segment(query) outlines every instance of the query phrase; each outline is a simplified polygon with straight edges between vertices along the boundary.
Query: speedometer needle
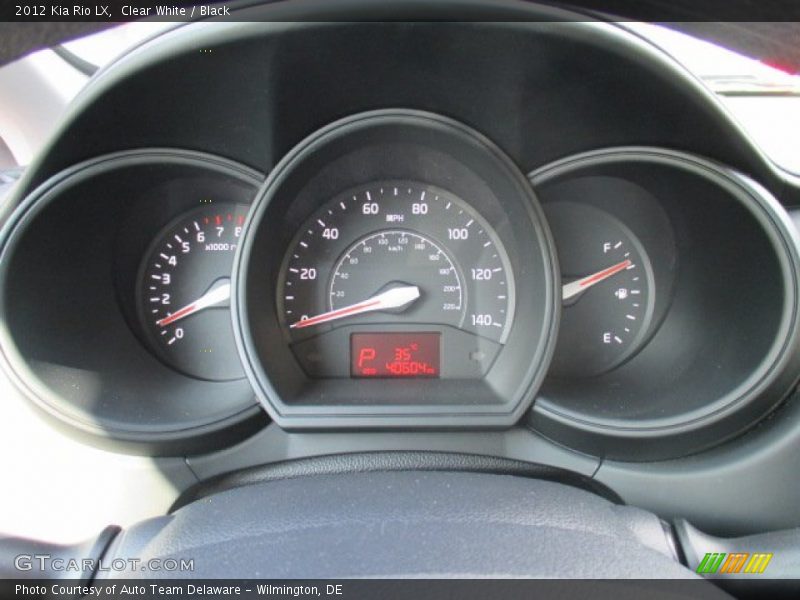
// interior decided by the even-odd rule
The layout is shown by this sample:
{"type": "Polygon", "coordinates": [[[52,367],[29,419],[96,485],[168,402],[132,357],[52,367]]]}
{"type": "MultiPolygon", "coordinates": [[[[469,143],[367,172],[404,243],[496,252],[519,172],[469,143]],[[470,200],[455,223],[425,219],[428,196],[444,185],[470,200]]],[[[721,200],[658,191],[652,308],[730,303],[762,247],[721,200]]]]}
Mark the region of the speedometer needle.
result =
{"type": "Polygon", "coordinates": [[[420,297],[420,289],[416,286],[398,286],[387,290],[361,302],[330,311],[311,317],[303,319],[288,326],[293,329],[303,328],[363,313],[383,310],[404,308],[420,297]]]}
{"type": "Polygon", "coordinates": [[[633,264],[629,258],[624,261],[578,280],[563,285],[562,290],[562,300],[567,300],[577,295],[592,286],[606,279],[627,268],[633,264]]]}
{"type": "Polygon", "coordinates": [[[170,324],[200,311],[223,303],[230,299],[230,282],[225,282],[208,290],[205,294],[193,302],[183,307],[155,323],[163,328],[170,324]]]}

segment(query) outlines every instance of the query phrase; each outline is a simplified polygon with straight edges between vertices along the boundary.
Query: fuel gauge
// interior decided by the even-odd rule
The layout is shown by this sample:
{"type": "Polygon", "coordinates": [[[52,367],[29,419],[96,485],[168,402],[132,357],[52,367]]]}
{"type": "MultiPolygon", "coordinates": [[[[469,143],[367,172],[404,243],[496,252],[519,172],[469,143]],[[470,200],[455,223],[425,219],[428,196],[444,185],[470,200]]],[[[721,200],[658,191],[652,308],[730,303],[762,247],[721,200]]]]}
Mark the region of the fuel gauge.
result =
{"type": "Polygon", "coordinates": [[[558,342],[550,373],[557,377],[587,377],[601,374],[618,366],[638,351],[646,339],[652,321],[655,293],[652,267],[643,247],[632,231],[614,216],[594,206],[571,202],[555,202],[544,206],[555,241],[562,272],[562,318],[558,342]]]}

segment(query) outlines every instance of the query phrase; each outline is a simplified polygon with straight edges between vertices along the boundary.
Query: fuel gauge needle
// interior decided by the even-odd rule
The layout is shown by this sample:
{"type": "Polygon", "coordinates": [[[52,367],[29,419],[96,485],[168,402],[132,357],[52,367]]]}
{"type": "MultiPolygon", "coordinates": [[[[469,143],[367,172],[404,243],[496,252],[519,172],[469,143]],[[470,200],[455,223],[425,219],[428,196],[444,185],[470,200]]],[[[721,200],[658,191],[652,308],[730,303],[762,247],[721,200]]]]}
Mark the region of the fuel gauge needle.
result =
{"type": "Polygon", "coordinates": [[[172,323],[205,309],[224,303],[230,299],[230,282],[225,282],[208,290],[205,294],[193,302],[181,308],[155,323],[163,328],[172,323]]]}
{"type": "Polygon", "coordinates": [[[619,263],[590,275],[583,278],[563,285],[562,290],[562,300],[567,300],[577,295],[592,286],[624,270],[633,264],[629,258],[619,263]]]}
{"type": "Polygon", "coordinates": [[[420,297],[420,289],[416,286],[397,286],[375,295],[361,302],[330,311],[295,322],[288,327],[295,329],[303,328],[363,313],[383,310],[404,308],[420,297]]]}

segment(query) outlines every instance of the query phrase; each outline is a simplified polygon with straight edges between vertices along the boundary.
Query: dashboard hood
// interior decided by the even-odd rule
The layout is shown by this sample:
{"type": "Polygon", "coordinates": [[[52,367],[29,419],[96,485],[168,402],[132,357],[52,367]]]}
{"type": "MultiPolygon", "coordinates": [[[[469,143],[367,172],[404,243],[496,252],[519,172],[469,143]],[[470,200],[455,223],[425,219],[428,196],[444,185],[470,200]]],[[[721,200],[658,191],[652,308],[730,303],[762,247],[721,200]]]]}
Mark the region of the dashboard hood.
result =
{"type": "MultiPolygon", "coordinates": [[[[667,3],[656,0],[572,0],[568,2],[547,2],[553,6],[586,12],[597,18],[668,23],[671,28],[715,43],[745,55],[777,65],[792,72],[800,71],[800,47],[794,42],[800,35],[800,6],[792,0],[771,0],[755,3],[748,0],[718,0],[700,3],[689,0],[677,0],[667,3]]],[[[114,26],[107,22],[10,22],[0,22],[0,66],[37,50],[57,45],[114,26]]],[[[360,10],[364,20],[450,20],[456,15],[458,20],[494,20],[489,11],[511,6],[516,3],[494,0],[474,3],[474,11],[464,12],[464,2],[419,3],[402,1],[374,2],[374,8],[360,10]]],[[[234,8],[250,6],[253,0],[218,2],[234,8]]],[[[335,2],[330,20],[336,20],[335,9],[348,2],[335,2]]],[[[197,2],[182,0],[174,4],[191,5],[197,2]]],[[[275,3],[290,3],[297,4],[296,0],[281,0],[275,3]]]]}

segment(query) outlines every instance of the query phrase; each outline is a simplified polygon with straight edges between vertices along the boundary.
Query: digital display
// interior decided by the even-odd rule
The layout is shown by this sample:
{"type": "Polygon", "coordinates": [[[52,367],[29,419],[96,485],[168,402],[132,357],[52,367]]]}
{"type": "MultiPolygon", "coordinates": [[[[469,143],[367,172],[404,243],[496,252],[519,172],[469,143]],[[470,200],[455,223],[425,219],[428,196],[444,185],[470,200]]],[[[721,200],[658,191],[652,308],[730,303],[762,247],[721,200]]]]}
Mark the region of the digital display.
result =
{"type": "Polygon", "coordinates": [[[351,376],[359,378],[373,377],[378,378],[435,378],[440,376],[440,334],[432,332],[422,333],[359,333],[351,335],[351,376]]]}

